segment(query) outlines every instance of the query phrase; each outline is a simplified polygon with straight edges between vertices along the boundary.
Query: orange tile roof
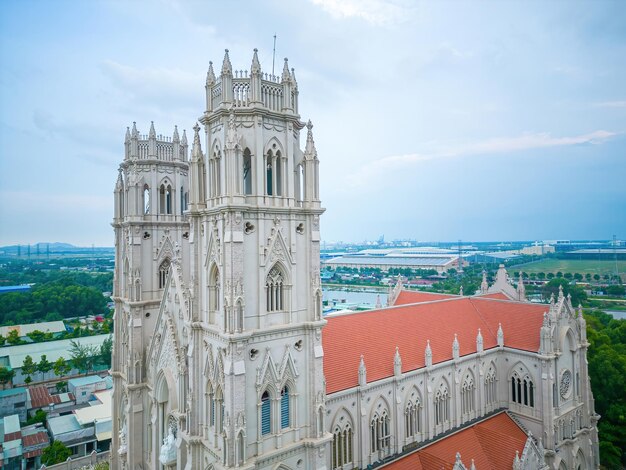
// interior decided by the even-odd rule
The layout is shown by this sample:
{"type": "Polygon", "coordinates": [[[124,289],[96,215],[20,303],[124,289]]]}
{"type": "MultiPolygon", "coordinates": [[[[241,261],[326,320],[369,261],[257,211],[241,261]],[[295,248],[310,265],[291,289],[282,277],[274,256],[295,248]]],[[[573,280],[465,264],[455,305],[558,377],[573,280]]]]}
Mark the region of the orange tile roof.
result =
{"type": "Polygon", "coordinates": [[[502,412],[424,447],[384,467],[389,470],[452,470],[458,451],[465,466],[469,468],[473,459],[477,469],[484,470],[497,470],[511,468],[517,451],[522,454],[527,438],[526,434],[512,419],[507,413],[502,412]]]}
{"type": "Polygon", "coordinates": [[[425,302],[445,299],[458,297],[452,295],[440,293],[402,290],[398,295],[394,305],[401,305],[425,302]]]}
{"type": "Polygon", "coordinates": [[[507,295],[502,292],[498,292],[494,293],[488,294],[483,294],[478,297],[482,298],[487,298],[501,300],[511,300],[507,295]]]}
{"type": "Polygon", "coordinates": [[[458,338],[461,356],[476,352],[476,338],[479,327],[482,333],[484,350],[496,347],[498,324],[502,324],[505,346],[530,351],[538,351],[540,329],[547,306],[535,304],[470,297],[454,297],[443,300],[399,306],[330,317],[323,331],[322,340],[324,351],[324,371],[327,383],[327,394],[357,386],[360,355],[364,356],[368,383],[393,376],[394,351],[398,346],[402,362],[402,373],[425,367],[425,347],[429,339],[433,355],[433,364],[452,359],[452,342],[456,333],[458,338]]]}

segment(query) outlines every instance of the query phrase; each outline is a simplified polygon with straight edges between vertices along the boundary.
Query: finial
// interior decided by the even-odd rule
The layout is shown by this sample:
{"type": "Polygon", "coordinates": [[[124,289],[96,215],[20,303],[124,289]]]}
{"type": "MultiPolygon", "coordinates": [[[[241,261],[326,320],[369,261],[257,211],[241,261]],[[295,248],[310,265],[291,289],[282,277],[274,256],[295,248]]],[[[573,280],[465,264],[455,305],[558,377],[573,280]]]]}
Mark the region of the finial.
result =
{"type": "Polygon", "coordinates": [[[183,145],[187,145],[188,142],[187,141],[186,130],[183,130],[183,136],[182,134],[181,144],[183,145]]]}
{"type": "Polygon", "coordinates": [[[461,456],[459,452],[456,452],[456,458],[455,456],[456,462],[454,463],[461,463],[461,456]]]}
{"type": "Polygon", "coordinates": [[[191,156],[192,154],[192,161],[198,161],[202,159],[202,155],[200,137],[199,135],[200,127],[197,122],[193,125],[194,134],[194,138],[193,142],[191,156]]]}
{"type": "Polygon", "coordinates": [[[359,386],[364,386],[367,384],[366,373],[366,369],[364,361],[364,357],[362,354],[360,357],[360,361],[358,373],[359,381],[359,386]]]}
{"type": "Polygon", "coordinates": [[[382,304],[381,302],[380,295],[377,295],[376,301],[375,308],[378,309],[382,308],[382,304]]]}
{"type": "Polygon", "coordinates": [[[425,350],[425,365],[428,367],[432,366],[432,351],[429,340],[427,340],[427,344],[425,350]]]}
{"type": "Polygon", "coordinates": [[[305,156],[316,157],[317,155],[312,131],[313,127],[311,120],[308,120],[306,125],[307,129],[307,140],[305,148],[305,156]]]}
{"type": "Polygon", "coordinates": [[[151,124],[149,132],[149,138],[152,139],[156,139],[156,134],[153,121],[151,121],[151,124]]]}
{"type": "Polygon", "coordinates": [[[221,74],[224,75],[232,75],[232,67],[229,56],[229,50],[225,48],[225,53],[222,66],[221,74]]]}
{"type": "Polygon", "coordinates": [[[293,68],[291,68],[291,79],[296,87],[297,89],[297,83],[295,73],[295,69],[293,68]]]}
{"type": "Polygon", "coordinates": [[[561,285],[559,285],[559,290],[558,299],[559,301],[563,299],[564,295],[563,294],[563,286],[561,285]]]}
{"type": "Polygon", "coordinates": [[[206,83],[207,85],[211,85],[215,84],[216,80],[216,79],[213,67],[213,62],[209,60],[209,67],[207,73],[206,83]]]}
{"type": "Polygon", "coordinates": [[[138,136],[138,131],[136,126],[136,122],[134,121],[133,120],[132,132],[132,136],[133,138],[137,138],[138,136]]]}
{"type": "Polygon", "coordinates": [[[504,338],[503,331],[501,323],[499,323],[499,326],[497,332],[497,338],[498,346],[503,347],[504,345],[504,338]]]}
{"type": "Polygon", "coordinates": [[[129,142],[131,137],[130,132],[130,131],[129,127],[127,127],[125,135],[125,143],[127,143],[129,142]]]}
{"type": "Polygon", "coordinates": [[[471,460],[470,470],[476,470],[476,465],[475,467],[474,459],[471,460]]]}
{"type": "Polygon", "coordinates": [[[477,351],[478,352],[483,352],[483,346],[484,342],[480,327],[479,329],[478,327],[478,331],[476,339],[477,351]]]}
{"type": "Polygon", "coordinates": [[[286,58],[284,58],[284,65],[282,75],[282,81],[286,81],[291,79],[291,76],[289,70],[288,63],[288,59],[286,58]]]}
{"type": "Polygon", "coordinates": [[[463,287],[461,284],[459,291],[459,295],[462,296],[463,296],[463,287]]]}
{"type": "Polygon", "coordinates": [[[460,347],[459,343],[456,332],[454,335],[453,345],[452,343],[453,355],[454,360],[459,358],[460,347]]]}
{"type": "Polygon", "coordinates": [[[175,126],[172,140],[174,143],[178,143],[180,140],[178,131],[177,126],[176,124],[175,126]]]}
{"type": "Polygon", "coordinates": [[[253,53],[253,57],[251,67],[251,74],[257,74],[261,73],[261,66],[258,57],[258,52],[257,48],[255,48],[253,53]]]}

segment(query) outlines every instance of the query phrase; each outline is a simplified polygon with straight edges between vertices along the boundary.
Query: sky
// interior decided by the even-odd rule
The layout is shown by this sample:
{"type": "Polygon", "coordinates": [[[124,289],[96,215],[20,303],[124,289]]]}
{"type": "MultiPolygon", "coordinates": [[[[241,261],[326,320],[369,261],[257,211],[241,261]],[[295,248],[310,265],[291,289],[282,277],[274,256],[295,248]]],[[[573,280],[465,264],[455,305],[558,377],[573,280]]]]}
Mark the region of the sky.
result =
{"type": "Polygon", "coordinates": [[[234,69],[249,69],[254,48],[258,48],[263,71],[271,72],[273,37],[275,33],[277,71],[286,56],[297,75],[302,120],[311,119],[320,162],[321,196],[326,212],[322,219],[322,237],[326,242],[408,238],[422,241],[598,239],[626,238],[626,1],[523,1],[295,0],[233,1],[159,0],[149,1],[5,0],[0,2],[0,245],[63,241],[83,246],[113,246],[113,190],[127,126],[136,120],[139,131],[146,134],[152,120],[158,133],[171,135],[175,124],[189,132],[204,109],[204,83],[209,60],[219,69],[227,47],[234,69]]]}

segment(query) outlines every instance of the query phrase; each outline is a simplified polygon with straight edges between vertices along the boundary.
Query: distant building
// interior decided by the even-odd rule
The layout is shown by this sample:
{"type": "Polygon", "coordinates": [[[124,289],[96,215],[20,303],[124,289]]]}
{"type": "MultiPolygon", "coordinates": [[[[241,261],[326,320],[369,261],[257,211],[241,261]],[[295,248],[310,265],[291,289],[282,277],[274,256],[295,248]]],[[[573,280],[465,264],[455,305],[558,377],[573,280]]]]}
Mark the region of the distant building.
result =
{"type": "MultiPolygon", "coordinates": [[[[16,386],[23,384],[26,377],[21,371],[25,358],[30,355],[34,362],[39,362],[42,355],[46,355],[47,361],[54,363],[58,358],[63,357],[66,361],[70,361],[70,354],[71,342],[74,341],[79,344],[89,346],[96,348],[100,348],[103,342],[111,336],[103,333],[103,335],[99,335],[69,339],[19,345],[0,348],[0,366],[12,368],[16,372],[13,382],[16,386]]],[[[57,377],[52,369],[45,376],[45,380],[51,380],[57,377]]],[[[44,379],[43,375],[37,371],[31,378],[35,381],[44,379]]],[[[63,377],[71,377],[79,374],[79,370],[71,369],[69,373],[63,377]]]]}
{"type": "Polygon", "coordinates": [[[66,332],[64,321],[53,321],[51,322],[45,322],[21,325],[4,326],[0,327],[0,335],[6,338],[10,333],[12,331],[17,331],[18,337],[23,340],[27,341],[31,341],[27,335],[35,331],[39,331],[45,333],[52,333],[54,338],[66,332]]]}
{"type": "Polygon", "coordinates": [[[107,387],[107,380],[97,375],[81,377],[70,379],[68,382],[68,389],[76,398],[76,403],[79,404],[88,402],[94,393],[111,387],[107,387]]]}
{"type": "Polygon", "coordinates": [[[47,426],[51,439],[60,441],[72,451],[72,456],[81,456],[86,455],[97,448],[97,440],[95,434],[95,426],[91,425],[81,426],[75,414],[70,414],[47,419],[47,426]]]}
{"type": "Polygon", "coordinates": [[[75,410],[75,415],[79,424],[84,427],[88,427],[93,426],[94,428],[98,451],[108,450],[110,446],[112,434],[112,389],[101,391],[94,393],[95,399],[89,403],[89,406],[75,410]]]}
{"type": "Polygon", "coordinates": [[[0,294],[2,294],[12,292],[26,292],[30,291],[31,287],[30,285],[16,285],[14,286],[0,286],[0,294]]]}
{"type": "MultiPolygon", "coordinates": [[[[323,262],[323,266],[329,266],[335,268],[377,268],[387,272],[390,269],[411,269],[434,270],[440,273],[444,273],[453,268],[458,270],[459,264],[459,259],[458,255],[414,254],[405,254],[393,252],[388,254],[379,256],[355,254],[332,258],[323,262]]],[[[467,266],[467,262],[463,260],[463,266],[467,266]]]]}
{"type": "Polygon", "coordinates": [[[33,414],[36,410],[41,409],[48,412],[50,411],[61,412],[66,408],[73,406],[76,403],[74,395],[70,393],[50,394],[48,388],[44,385],[29,387],[30,401],[31,399],[30,410],[33,414]]]}
{"type": "Polygon", "coordinates": [[[30,407],[30,398],[28,389],[21,387],[0,390],[0,417],[4,417],[12,415],[18,415],[21,421],[26,421],[27,415],[27,411],[30,407]]]}
{"type": "Polygon", "coordinates": [[[47,433],[41,425],[34,425],[21,428],[19,415],[15,414],[0,419],[0,467],[4,470],[20,470],[26,468],[39,468],[41,465],[41,456],[43,449],[49,445],[49,438],[47,433]]]}

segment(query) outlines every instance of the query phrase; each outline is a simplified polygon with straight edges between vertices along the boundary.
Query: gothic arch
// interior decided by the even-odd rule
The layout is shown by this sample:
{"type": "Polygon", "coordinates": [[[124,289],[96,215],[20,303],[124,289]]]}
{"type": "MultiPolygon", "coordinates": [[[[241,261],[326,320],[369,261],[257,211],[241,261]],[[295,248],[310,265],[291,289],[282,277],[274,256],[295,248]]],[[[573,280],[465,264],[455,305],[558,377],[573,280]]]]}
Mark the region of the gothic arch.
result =
{"type": "Polygon", "coordinates": [[[563,330],[560,340],[561,350],[564,354],[567,351],[572,352],[572,353],[576,351],[576,343],[577,345],[576,335],[571,327],[567,327],[567,328],[563,330]]]}
{"type": "Polygon", "coordinates": [[[331,431],[337,426],[343,427],[347,422],[354,428],[354,420],[352,415],[348,409],[344,405],[334,414],[332,421],[331,427],[331,431]],[[345,422],[341,419],[345,417],[345,422]]]}
{"type": "Polygon", "coordinates": [[[510,368],[507,381],[509,385],[509,397],[510,401],[525,406],[534,407],[535,403],[535,393],[536,387],[535,380],[526,365],[519,361],[510,368]]]}
{"type": "Polygon", "coordinates": [[[265,145],[263,150],[263,154],[266,155],[270,150],[275,155],[277,151],[281,153],[281,155],[285,156],[285,152],[283,146],[280,141],[280,140],[274,136],[269,139],[265,145]]]}
{"type": "Polygon", "coordinates": [[[391,408],[390,404],[387,400],[383,395],[379,395],[373,402],[372,407],[370,411],[370,421],[376,413],[380,414],[385,410],[390,417],[390,412],[391,408]],[[380,403],[383,406],[379,406],[380,403]]]}

